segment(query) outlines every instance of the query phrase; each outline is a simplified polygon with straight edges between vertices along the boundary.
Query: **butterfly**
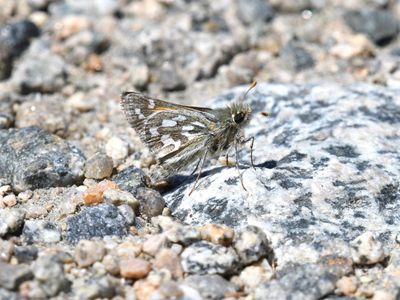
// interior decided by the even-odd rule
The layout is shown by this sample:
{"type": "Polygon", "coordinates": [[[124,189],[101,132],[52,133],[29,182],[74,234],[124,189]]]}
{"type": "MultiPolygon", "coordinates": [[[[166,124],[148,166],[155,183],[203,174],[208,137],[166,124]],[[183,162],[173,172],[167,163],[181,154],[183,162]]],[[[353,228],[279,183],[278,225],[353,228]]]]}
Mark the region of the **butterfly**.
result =
{"type": "Polygon", "coordinates": [[[244,186],[238,163],[238,146],[251,141],[250,149],[251,164],[254,168],[253,159],[253,153],[254,137],[244,138],[243,129],[250,121],[252,111],[250,105],[243,102],[250,90],[256,86],[254,81],[244,95],[231,105],[226,107],[213,109],[204,107],[196,107],[176,104],[153,98],[138,92],[125,92],[121,94],[121,105],[129,123],[138,134],[143,143],[154,153],[157,159],[157,163],[161,169],[162,177],[167,178],[175,174],[190,165],[196,163],[193,174],[199,169],[198,175],[189,195],[194,191],[199,180],[201,172],[208,157],[217,157],[224,153],[227,166],[230,150],[234,149],[236,154],[236,165],[242,187],[246,190],[244,186]]]}

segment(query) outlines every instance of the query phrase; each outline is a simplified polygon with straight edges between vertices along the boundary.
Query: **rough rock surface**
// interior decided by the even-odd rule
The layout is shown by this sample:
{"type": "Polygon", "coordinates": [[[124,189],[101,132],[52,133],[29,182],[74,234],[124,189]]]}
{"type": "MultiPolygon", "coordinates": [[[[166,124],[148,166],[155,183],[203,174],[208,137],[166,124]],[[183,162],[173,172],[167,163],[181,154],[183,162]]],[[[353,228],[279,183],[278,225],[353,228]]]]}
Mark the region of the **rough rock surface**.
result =
{"type": "Polygon", "coordinates": [[[84,155],[79,149],[65,141],[37,127],[33,126],[20,129],[11,129],[7,131],[0,131],[0,179],[11,183],[15,191],[19,192],[31,189],[56,186],[65,186],[80,182],[83,176],[83,170],[85,159],[84,155]]]}
{"type": "MultiPolygon", "coordinates": [[[[185,177],[177,189],[163,196],[172,213],[186,223],[201,224],[212,222],[222,223],[236,228],[250,224],[260,226],[270,238],[278,261],[313,261],[330,250],[335,241],[348,242],[368,230],[384,243],[389,244],[393,241],[400,223],[400,216],[392,213],[400,208],[400,176],[398,146],[400,142],[398,131],[400,120],[400,103],[397,90],[362,84],[343,88],[334,85],[314,86],[304,86],[273,84],[260,84],[248,97],[253,109],[253,117],[246,131],[247,136],[255,136],[254,153],[255,169],[249,167],[249,149],[243,149],[241,157],[243,179],[247,191],[243,190],[239,182],[237,170],[233,167],[212,166],[206,169],[195,192],[189,197],[194,177],[185,177]],[[262,110],[271,113],[268,117],[261,115],[262,110]]],[[[244,92],[245,88],[238,88],[217,99],[217,105],[224,105],[244,92]]]]}

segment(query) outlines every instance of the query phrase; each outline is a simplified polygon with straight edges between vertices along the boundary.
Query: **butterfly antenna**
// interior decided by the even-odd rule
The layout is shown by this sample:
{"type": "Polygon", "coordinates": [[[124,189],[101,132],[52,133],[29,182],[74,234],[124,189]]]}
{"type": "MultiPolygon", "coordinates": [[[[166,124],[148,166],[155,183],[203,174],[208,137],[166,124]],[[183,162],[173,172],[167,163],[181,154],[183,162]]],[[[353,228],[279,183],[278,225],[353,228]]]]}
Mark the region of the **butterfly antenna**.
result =
{"type": "Polygon", "coordinates": [[[249,88],[248,89],[240,99],[240,101],[244,101],[250,91],[257,85],[257,81],[253,81],[249,88]]]}

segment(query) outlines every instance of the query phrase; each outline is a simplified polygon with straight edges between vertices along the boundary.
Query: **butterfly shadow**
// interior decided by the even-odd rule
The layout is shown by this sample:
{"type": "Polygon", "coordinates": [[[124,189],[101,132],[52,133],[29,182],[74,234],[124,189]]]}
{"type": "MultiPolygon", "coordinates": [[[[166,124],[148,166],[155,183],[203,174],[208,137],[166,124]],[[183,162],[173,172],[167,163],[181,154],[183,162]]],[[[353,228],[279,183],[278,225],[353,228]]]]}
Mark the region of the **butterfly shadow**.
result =
{"type": "MultiPolygon", "coordinates": [[[[169,185],[162,192],[162,194],[175,192],[176,190],[181,189],[185,186],[194,184],[197,179],[198,173],[193,174],[178,174],[171,176],[168,180],[169,185]]],[[[209,169],[205,170],[201,172],[199,179],[210,176],[220,173],[223,169],[228,168],[236,168],[236,166],[219,166],[209,169]]],[[[273,160],[268,160],[262,163],[253,165],[256,168],[261,168],[272,169],[277,166],[277,161],[273,160]]],[[[246,164],[246,165],[242,164],[238,166],[240,170],[244,170],[252,167],[246,164]]]]}

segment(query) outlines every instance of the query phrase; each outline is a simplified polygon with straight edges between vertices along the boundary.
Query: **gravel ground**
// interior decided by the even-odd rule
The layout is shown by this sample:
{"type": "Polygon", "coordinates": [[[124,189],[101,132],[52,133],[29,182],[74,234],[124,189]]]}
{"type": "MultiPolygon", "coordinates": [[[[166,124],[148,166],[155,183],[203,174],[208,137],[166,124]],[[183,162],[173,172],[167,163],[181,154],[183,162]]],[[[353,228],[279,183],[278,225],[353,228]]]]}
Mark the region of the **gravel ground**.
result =
{"type": "MultiPolygon", "coordinates": [[[[179,299],[184,300],[207,299],[355,299],[394,300],[400,298],[400,155],[398,150],[400,117],[400,40],[399,36],[400,2],[393,0],[221,0],[217,1],[151,0],[136,1],[124,0],[0,0],[0,299],[179,299]],[[168,189],[160,192],[148,187],[147,173],[154,167],[155,159],[128,124],[119,105],[120,92],[140,91],[155,97],[187,105],[220,106],[237,99],[254,79],[260,83],[248,98],[255,115],[246,133],[255,136],[255,169],[241,168],[248,191],[242,189],[235,169],[212,160],[207,165],[198,189],[189,197],[194,178],[184,172],[174,177],[168,189]],[[267,118],[258,114],[265,110],[271,114],[267,118]]],[[[245,165],[249,160],[248,150],[241,152],[245,165]]]]}

